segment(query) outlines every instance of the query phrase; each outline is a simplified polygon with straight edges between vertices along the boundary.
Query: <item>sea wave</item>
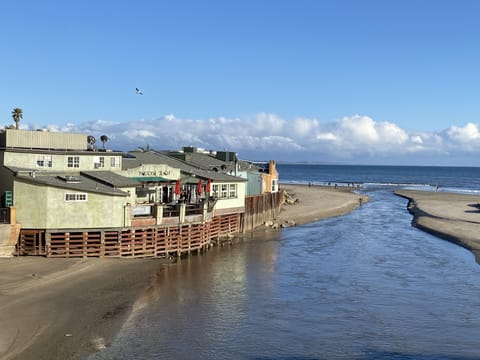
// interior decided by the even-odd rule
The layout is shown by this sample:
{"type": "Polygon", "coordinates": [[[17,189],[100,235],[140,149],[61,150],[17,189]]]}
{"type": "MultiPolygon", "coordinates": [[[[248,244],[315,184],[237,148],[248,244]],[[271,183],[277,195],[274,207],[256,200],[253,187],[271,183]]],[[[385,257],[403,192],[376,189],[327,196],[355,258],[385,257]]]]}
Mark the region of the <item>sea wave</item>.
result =
{"type": "Polygon", "coordinates": [[[480,194],[480,189],[447,186],[449,187],[438,186],[435,184],[413,183],[376,182],[367,182],[363,183],[359,182],[345,182],[337,181],[339,182],[325,181],[311,181],[289,180],[283,180],[280,184],[302,185],[323,186],[332,186],[352,188],[352,189],[370,191],[381,189],[400,189],[411,190],[432,191],[471,194],[480,194]]]}

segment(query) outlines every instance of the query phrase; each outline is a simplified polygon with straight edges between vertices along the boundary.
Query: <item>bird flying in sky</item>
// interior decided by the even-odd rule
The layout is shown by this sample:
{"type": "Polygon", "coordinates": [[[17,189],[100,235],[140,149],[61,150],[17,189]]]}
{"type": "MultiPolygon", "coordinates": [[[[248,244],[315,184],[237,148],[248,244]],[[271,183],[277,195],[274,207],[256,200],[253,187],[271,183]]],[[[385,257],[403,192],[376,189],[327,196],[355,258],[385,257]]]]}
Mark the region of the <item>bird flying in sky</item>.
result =
{"type": "Polygon", "coordinates": [[[141,95],[144,93],[138,88],[136,88],[136,93],[137,95],[141,95]]]}

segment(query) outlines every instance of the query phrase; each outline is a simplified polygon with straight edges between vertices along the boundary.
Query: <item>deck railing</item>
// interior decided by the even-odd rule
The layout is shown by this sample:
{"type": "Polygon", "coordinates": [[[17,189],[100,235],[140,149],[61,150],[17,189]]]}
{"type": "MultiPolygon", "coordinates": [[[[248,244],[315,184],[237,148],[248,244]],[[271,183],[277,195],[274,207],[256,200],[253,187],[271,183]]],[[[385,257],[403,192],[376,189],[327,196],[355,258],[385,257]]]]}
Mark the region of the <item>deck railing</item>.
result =
{"type": "Polygon", "coordinates": [[[0,223],[3,224],[10,224],[10,208],[0,208],[0,223]]]}

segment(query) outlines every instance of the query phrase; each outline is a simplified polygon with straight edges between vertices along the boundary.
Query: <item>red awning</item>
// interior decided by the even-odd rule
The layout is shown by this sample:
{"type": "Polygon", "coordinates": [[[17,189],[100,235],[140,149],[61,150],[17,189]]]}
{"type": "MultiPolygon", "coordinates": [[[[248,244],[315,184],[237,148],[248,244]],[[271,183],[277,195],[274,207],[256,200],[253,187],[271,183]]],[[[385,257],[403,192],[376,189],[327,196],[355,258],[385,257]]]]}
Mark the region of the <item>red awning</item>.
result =
{"type": "Polygon", "coordinates": [[[197,187],[197,193],[200,194],[201,194],[203,189],[202,188],[202,179],[199,179],[199,181],[197,187]]]}
{"type": "Polygon", "coordinates": [[[176,183],[175,190],[175,194],[178,195],[181,193],[181,184],[180,180],[177,180],[176,183]]]}

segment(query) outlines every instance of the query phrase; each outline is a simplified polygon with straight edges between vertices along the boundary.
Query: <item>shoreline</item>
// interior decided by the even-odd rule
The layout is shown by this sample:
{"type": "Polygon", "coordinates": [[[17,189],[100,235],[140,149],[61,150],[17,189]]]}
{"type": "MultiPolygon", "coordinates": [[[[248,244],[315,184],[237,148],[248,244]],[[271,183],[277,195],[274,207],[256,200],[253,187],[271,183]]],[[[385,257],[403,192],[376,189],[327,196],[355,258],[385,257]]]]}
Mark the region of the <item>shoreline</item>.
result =
{"type": "Polygon", "coordinates": [[[472,252],[477,263],[480,264],[480,234],[479,230],[480,220],[480,196],[476,195],[450,193],[444,192],[431,192],[416,190],[396,190],[394,194],[409,200],[407,208],[413,217],[412,226],[416,227],[433,235],[456,244],[465,248],[472,252]]]}
{"type": "Polygon", "coordinates": [[[297,201],[291,205],[287,203],[283,204],[280,212],[275,219],[276,222],[281,224],[293,221],[295,225],[301,225],[337,216],[343,215],[355,209],[365,203],[369,201],[368,196],[355,193],[354,188],[317,185],[297,184],[286,184],[280,183],[280,191],[284,190],[297,201]]]}
{"type": "MultiPolygon", "coordinates": [[[[50,360],[59,359],[79,359],[104,349],[109,346],[127,320],[140,307],[145,306],[151,286],[158,286],[157,282],[158,274],[173,262],[165,259],[139,259],[55,258],[31,257],[0,258],[0,316],[2,320],[0,331],[0,359],[50,360]]],[[[368,197],[354,193],[350,188],[280,184],[280,188],[296,199],[294,204],[283,204],[275,222],[294,222],[294,225],[300,225],[348,213],[367,201],[368,197]]],[[[253,230],[256,234],[269,229],[265,225],[253,230]]]]}

